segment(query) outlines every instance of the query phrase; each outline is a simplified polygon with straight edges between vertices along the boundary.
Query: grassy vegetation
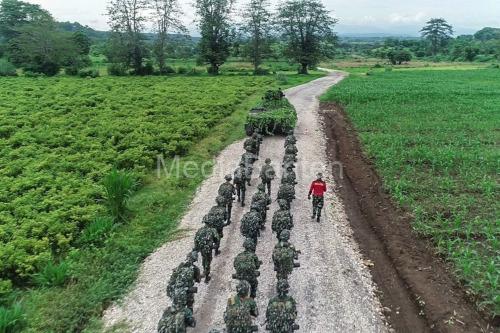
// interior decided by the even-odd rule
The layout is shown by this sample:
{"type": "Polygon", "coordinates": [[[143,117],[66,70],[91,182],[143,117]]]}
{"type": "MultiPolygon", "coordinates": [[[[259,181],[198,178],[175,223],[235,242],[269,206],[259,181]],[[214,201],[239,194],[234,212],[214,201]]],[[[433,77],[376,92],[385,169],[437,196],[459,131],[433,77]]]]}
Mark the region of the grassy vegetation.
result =
{"type": "Polygon", "coordinates": [[[493,314],[500,315],[500,197],[499,187],[500,153],[498,149],[500,121],[499,107],[500,103],[500,71],[496,69],[457,71],[438,71],[406,70],[387,72],[382,70],[368,76],[355,74],[322,97],[322,101],[336,101],[343,104],[359,134],[368,156],[373,158],[377,169],[384,180],[384,185],[396,202],[412,211],[414,215],[413,227],[422,234],[432,239],[438,251],[454,264],[457,274],[478,298],[478,304],[491,310],[493,314]]]}
{"type": "MultiPolygon", "coordinates": [[[[208,161],[229,142],[244,136],[243,125],[248,111],[267,89],[302,83],[318,76],[286,76],[287,83],[278,82],[276,76],[248,77],[231,77],[107,78],[89,79],[64,78],[38,79],[17,78],[1,80],[2,146],[2,183],[11,186],[1,191],[2,213],[0,227],[2,278],[0,292],[0,310],[11,323],[7,330],[34,332],[77,332],[85,330],[92,318],[98,318],[108,304],[121,296],[135,279],[140,262],[156,248],[176,235],[177,222],[203,178],[201,174],[191,178],[169,176],[158,179],[150,174],[158,153],[182,155],[179,164],[208,161]],[[130,196],[131,179],[123,183],[108,179],[108,190],[99,184],[114,166],[132,170],[135,176],[142,180],[143,187],[134,195],[130,196]],[[108,218],[103,199],[107,197],[114,198],[128,197],[128,222],[118,223],[108,218]],[[19,312],[19,301],[23,310],[19,312]]],[[[119,201],[110,200],[109,211],[123,211],[119,201]]]]}

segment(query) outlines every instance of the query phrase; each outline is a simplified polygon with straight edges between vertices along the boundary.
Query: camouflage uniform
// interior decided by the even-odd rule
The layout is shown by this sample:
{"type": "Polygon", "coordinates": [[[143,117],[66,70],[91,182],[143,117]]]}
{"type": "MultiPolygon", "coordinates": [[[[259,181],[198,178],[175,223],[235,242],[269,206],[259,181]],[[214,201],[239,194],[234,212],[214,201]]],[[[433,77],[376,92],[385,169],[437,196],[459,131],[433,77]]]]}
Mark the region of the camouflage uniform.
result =
{"type": "Polygon", "coordinates": [[[194,264],[198,261],[198,256],[197,252],[192,251],[187,257],[186,261],[175,268],[170,278],[169,282],[167,286],[167,294],[173,301],[175,296],[176,291],[180,288],[187,290],[186,299],[186,303],[187,307],[193,310],[194,299],[194,295],[197,291],[196,287],[194,287],[195,282],[199,283],[201,280],[201,273],[199,268],[194,264]]]}
{"type": "Polygon", "coordinates": [[[285,139],[284,147],[286,148],[288,145],[293,144],[293,145],[297,143],[297,140],[293,133],[293,131],[290,131],[285,139]]]}
{"type": "Polygon", "coordinates": [[[244,243],[244,251],[237,255],[234,261],[233,265],[237,273],[233,275],[233,278],[240,280],[245,280],[250,284],[251,288],[251,297],[254,298],[256,297],[256,292],[258,284],[257,277],[260,275],[258,269],[260,268],[261,262],[255,253],[256,244],[250,239],[246,239],[244,243]]]}
{"type": "Polygon", "coordinates": [[[219,236],[217,230],[206,224],[206,225],[198,230],[195,236],[195,250],[201,253],[202,257],[202,263],[204,271],[205,279],[205,283],[208,283],[210,279],[210,269],[212,258],[212,250],[214,250],[218,241],[219,236]]]}
{"type": "Polygon", "coordinates": [[[298,154],[298,150],[295,144],[290,144],[286,146],[285,150],[285,154],[288,154],[296,156],[298,154]]]}
{"type": "Polygon", "coordinates": [[[196,327],[196,322],[193,316],[192,310],[185,306],[185,290],[178,289],[175,296],[176,300],[173,305],[167,308],[164,312],[158,324],[158,328],[157,329],[158,333],[186,333],[186,327],[196,327]],[[182,300],[184,297],[184,305],[182,300]]]}
{"type": "Polygon", "coordinates": [[[228,226],[231,222],[231,217],[232,205],[234,198],[233,196],[236,194],[236,190],[234,185],[231,183],[232,179],[231,175],[226,175],[225,178],[226,182],[220,185],[218,192],[218,195],[224,198],[226,210],[226,217],[227,224],[228,226]]]}
{"type": "Polygon", "coordinates": [[[258,187],[258,192],[256,192],[252,198],[252,206],[254,205],[259,208],[258,209],[261,214],[262,218],[261,225],[261,229],[264,229],[264,225],[267,218],[267,213],[268,207],[271,203],[271,200],[269,196],[265,191],[265,185],[263,184],[259,184],[258,187]]]}
{"type": "Polygon", "coordinates": [[[244,148],[245,150],[254,154],[257,155],[258,151],[258,146],[259,144],[256,135],[256,133],[254,133],[251,137],[245,140],[244,144],[244,148]]]}
{"type": "Polygon", "coordinates": [[[299,264],[293,260],[298,259],[298,255],[299,251],[296,251],[294,247],[288,242],[291,233],[287,230],[283,230],[279,236],[279,242],[274,248],[272,256],[274,264],[274,268],[277,274],[277,279],[287,279],[292,272],[294,267],[299,267],[299,264]]]}
{"type": "Polygon", "coordinates": [[[281,181],[282,185],[286,183],[294,186],[295,185],[297,184],[296,179],[296,174],[293,170],[293,168],[291,165],[287,165],[285,172],[283,174],[281,181]]]}
{"type": "Polygon", "coordinates": [[[261,155],[260,154],[260,146],[262,145],[263,141],[263,136],[260,129],[259,128],[255,134],[254,134],[258,144],[257,147],[257,156],[261,155]]]}
{"type": "Polygon", "coordinates": [[[268,194],[271,195],[271,183],[273,179],[274,181],[275,175],[275,171],[271,164],[271,161],[268,157],[265,161],[265,165],[262,168],[260,173],[260,177],[262,181],[262,183],[266,185],[268,190],[268,194]]]}
{"type": "Polygon", "coordinates": [[[220,245],[220,242],[223,237],[223,227],[224,229],[227,214],[225,204],[226,202],[224,198],[219,195],[216,199],[217,205],[212,207],[207,215],[204,216],[203,221],[206,224],[217,230],[219,236],[218,240],[216,244],[215,250],[216,256],[220,253],[219,249],[220,245]]]}
{"type": "Polygon", "coordinates": [[[297,162],[297,159],[295,155],[289,154],[285,154],[283,160],[282,167],[287,168],[288,166],[292,166],[292,168],[296,168],[295,167],[294,163],[297,162]]]}
{"type": "Polygon", "coordinates": [[[243,162],[241,162],[237,170],[235,170],[234,175],[234,184],[236,189],[237,197],[237,202],[241,202],[241,206],[244,207],[246,189],[246,185],[249,178],[248,174],[247,176],[247,171],[243,162]]]}
{"type": "Polygon", "coordinates": [[[257,239],[260,235],[260,227],[262,224],[262,215],[258,210],[258,206],[252,205],[250,211],[244,214],[241,220],[240,229],[241,234],[245,237],[252,239],[257,244],[257,239]]]}
{"type": "Polygon", "coordinates": [[[247,281],[240,281],[237,287],[237,295],[234,296],[228,299],[226,310],[224,314],[224,321],[226,325],[227,333],[249,333],[258,331],[258,327],[253,324],[253,317],[258,317],[258,311],[256,303],[253,299],[248,296],[250,287],[247,281]]]}
{"type": "Polygon", "coordinates": [[[293,218],[290,212],[289,207],[287,201],[279,198],[278,202],[280,209],[276,211],[273,216],[272,223],[272,230],[278,235],[284,230],[291,230],[293,227],[293,218]]]}
{"type": "Polygon", "coordinates": [[[295,191],[294,186],[291,185],[286,183],[285,184],[281,184],[279,189],[277,198],[280,199],[286,200],[288,204],[289,207],[291,203],[295,198],[295,191]]]}
{"type": "Polygon", "coordinates": [[[299,330],[299,326],[294,323],[297,317],[297,311],[296,302],[292,296],[288,296],[289,286],[288,282],[285,280],[279,280],[277,284],[277,289],[278,295],[274,297],[269,301],[266,313],[266,320],[267,324],[266,329],[272,333],[291,333],[295,330],[299,330]]]}

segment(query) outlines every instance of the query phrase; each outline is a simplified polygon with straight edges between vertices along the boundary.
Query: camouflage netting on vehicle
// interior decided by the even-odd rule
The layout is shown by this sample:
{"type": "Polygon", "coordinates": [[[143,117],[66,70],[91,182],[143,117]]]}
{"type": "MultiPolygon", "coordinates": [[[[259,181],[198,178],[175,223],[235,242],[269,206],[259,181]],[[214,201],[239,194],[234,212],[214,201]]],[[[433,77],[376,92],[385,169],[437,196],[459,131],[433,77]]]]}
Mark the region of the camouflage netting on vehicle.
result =
{"type": "Polygon", "coordinates": [[[263,99],[259,105],[252,109],[247,117],[247,121],[245,127],[245,129],[248,135],[252,135],[254,132],[259,131],[264,134],[271,135],[284,135],[286,134],[295,127],[297,120],[297,116],[296,111],[292,104],[284,97],[280,99],[263,99]]]}

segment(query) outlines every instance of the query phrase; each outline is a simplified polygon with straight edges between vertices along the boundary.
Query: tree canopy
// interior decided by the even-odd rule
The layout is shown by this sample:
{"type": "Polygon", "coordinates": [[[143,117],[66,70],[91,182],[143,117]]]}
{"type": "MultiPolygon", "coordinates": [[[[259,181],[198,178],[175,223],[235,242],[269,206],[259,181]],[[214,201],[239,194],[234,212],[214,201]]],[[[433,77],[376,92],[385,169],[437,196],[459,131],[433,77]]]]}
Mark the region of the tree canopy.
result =
{"type": "Polygon", "coordinates": [[[433,18],[426,23],[426,26],[423,27],[421,31],[422,37],[428,40],[431,46],[432,54],[435,55],[442,49],[451,38],[453,34],[453,28],[445,19],[441,18],[433,18]]]}

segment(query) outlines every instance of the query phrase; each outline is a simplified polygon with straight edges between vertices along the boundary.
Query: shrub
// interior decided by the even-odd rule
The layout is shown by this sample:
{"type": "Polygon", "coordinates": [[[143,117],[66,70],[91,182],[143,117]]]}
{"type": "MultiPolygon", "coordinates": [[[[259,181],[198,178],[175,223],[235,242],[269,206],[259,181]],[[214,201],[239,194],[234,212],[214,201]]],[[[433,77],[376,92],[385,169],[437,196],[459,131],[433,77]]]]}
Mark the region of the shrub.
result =
{"type": "Polygon", "coordinates": [[[107,68],[108,74],[114,76],[126,76],[127,74],[127,67],[122,64],[116,63],[112,63],[114,64],[109,64],[107,68]]]}
{"type": "Polygon", "coordinates": [[[279,84],[284,85],[288,84],[288,77],[284,74],[280,73],[276,75],[276,80],[277,80],[279,84]]]}
{"type": "Polygon", "coordinates": [[[99,71],[94,69],[83,69],[79,71],[78,74],[80,77],[85,78],[87,77],[96,78],[100,76],[99,71]]]}
{"type": "Polygon", "coordinates": [[[128,212],[127,205],[128,200],[135,190],[137,184],[133,175],[129,172],[113,169],[103,180],[103,184],[105,192],[105,204],[114,220],[120,222],[122,222],[126,220],[128,212]]]}
{"type": "Polygon", "coordinates": [[[16,67],[8,61],[4,59],[0,59],[0,76],[17,76],[16,67]]]}
{"type": "Polygon", "coordinates": [[[177,69],[177,73],[180,74],[186,74],[188,73],[188,69],[185,67],[178,67],[177,69]]]}
{"type": "Polygon", "coordinates": [[[383,68],[383,66],[379,63],[376,64],[372,67],[378,69],[383,68]]]}
{"type": "Polygon", "coordinates": [[[366,73],[367,76],[371,76],[375,74],[374,71],[370,70],[366,73]]]}
{"type": "Polygon", "coordinates": [[[252,73],[255,75],[268,75],[270,73],[269,69],[264,68],[260,68],[260,67],[252,73]]]}
{"type": "Polygon", "coordinates": [[[108,217],[98,217],[88,225],[84,230],[80,238],[80,241],[82,244],[98,246],[103,244],[106,239],[112,231],[114,226],[112,218],[108,217]]]}
{"type": "Polygon", "coordinates": [[[45,77],[46,75],[42,73],[33,72],[28,70],[29,71],[24,71],[24,76],[30,78],[34,78],[45,77]]]}
{"type": "Polygon", "coordinates": [[[170,66],[166,66],[163,71],[164,74],[175,74],[176,72],[174,68],[170,66]]]}
{"type": "Polygon", "coordinates": [[[489,68],[497,69],[500,68],[500,64],[490,64],[489,68]]]}
{"type": "Polygon", "coordinates": [[[78,67],[73,66],[69,66],[64,68],[65,72],[66,75],[75,76],[79,74],[79,70],[78,67]]]}
{"type": "Polygon", "coordinates": [[[385,69],[386,72],[390,72],[393,71],[393,67],[389,66],[386,66],[385,69]]]}
{"type": "Polygon", "coordinates": [[[201,75],[202,73],[203,72],[195,67],[191,67],[193,68],[188,69],[188,73],[186,74],[193,76],[201,75]]]}
{"type": "Polygon", "coordinates": [[[13,333],[20,332],[24,326],[26,320],[24,311],[19,303],[15,303],[12,307],[8,308],[0,306],[0,333],[13,333]]]}
{"type": "Polygon", "coordinates": [[[39,273],[35,274],[34,279],[37,285],[41,287],[50,287],[63,286],[70,277],[70,268],[68,263],[64,261],[56,265],[53,261],[49,261],[43,268],[39,273]]]}

